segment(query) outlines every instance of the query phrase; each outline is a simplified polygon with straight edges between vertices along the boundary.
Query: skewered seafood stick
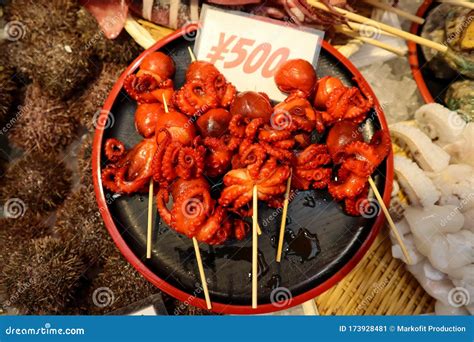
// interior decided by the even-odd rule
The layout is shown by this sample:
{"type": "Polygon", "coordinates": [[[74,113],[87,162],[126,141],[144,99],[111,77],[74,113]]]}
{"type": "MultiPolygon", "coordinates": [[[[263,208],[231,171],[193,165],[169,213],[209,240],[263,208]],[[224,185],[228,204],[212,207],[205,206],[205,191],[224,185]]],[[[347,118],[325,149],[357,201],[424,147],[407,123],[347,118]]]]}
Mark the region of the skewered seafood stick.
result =
{"type": "MultiPolygon", "coordinates": [[[[196,61],[196,58],[192,49],[189,45],[188,48],[188,49],[191,59],[191,61],[194,62],[196,61]]],[[[261,235],[262,233],[262,231],[257,221],[257,231],[258,235],[261,235]]]]}
{"type": "MultiPolygon", "coordinates": [[[[195,236],[192,239],[194,248],[200,276],[201,280],[201,282],[204,293],[207,309],[212,309],[212,306],[211,302],[208,288],[207,284],[207,280],[205,274],[201,255],[198,242],[195,236]]],[[[162,97],[165,111],[167,113],[169,112],[169,108],[164,93],[162,97]]]]}
{"type": "Polygon", "coordinates": [[[152,240],[153,218],[153,213],[154,209],[153,202],[153,195],[154,189],[153,191],[154,186],[153,179],[150,180],[149,188],[149,192],[148,211],[148,216],[147,237],[147,247],[146,258],[149,259],[151,258],[152,244],[152,240]]]}
{"type": "Polygon", "coordinates": [[[470,2],[470,1],[452,0],[437,0],[437,2],[450,4],[452,5],[464,7],[471,9],[474,9],[474,3],[470,2]]]}
{"type": "Polygon", "coordinates": [[[407,19],[415,23],[420,24],[424,24],[425,20],[422,18],[402,10],[389,4],[381,2],[382,1],[376,0],[364,0],[362,1],[373,6],[374,7],[382,9],[396,14],[400,17],[407,19]]]}
{"type": "Polygon", "coordinates": [[[283,206],[282,216],[280,229],[279,236],[278,246],[277,250],[276,261],[279,262],[281,261],[282,251],[284,239],[284,235],[286,226],[286,221],[289,202],[289,196],[291,188],[291,181],[292,175],[291,173],[289,177],[288,177],[283,206]]]}
{"type": "Polygon", "coordinates": [[[254,185],[253,190],[253,199],[252,232],[252,308],[257,308],[258,299],[258,295],[257,291],[258,287],[258,236],[257,232],[258,218],[258,198],[257,187],[258,186],[254,185]]]}
{"type": "Polygon", "coordinates": [[[377,21],[348,11],[337,7],[333,7],[333,9],[329,9],[326,5],[317,0],[308,0],[308,3],[312,6],[321,10],[329,12],[333,10],[343,15],[348,19],[352,21],[358,22],[363,24],[375,27],[396,35],[404,39],[409,40],[421,45],[426,46],[446,54],[448,47],[442,44],[436,43],[427,39],[421,37],[396,28],[386,24],[377,21]]]}
{"type": "Polygon", "coordinates": [[[194,236],[192,239],[196,256],[196,258],[198,262],[198,267],[200,275],[202,285],[205,297],[206,305],[207,305],[207,309],[212,309],[212,305],[211,302],[205,274],[202,262],[199,246],[197,239],[194,236]]]}
{"type": "Polygon", "coordinates": [[[382,197],[378,190],[376,185],[373,180],[371,175],[368,180],[370,186],[374,192],[375,197],[376,197],[390,227],[397,241],[408,264],[410,265],[412,262],[411,258],[408,252],[404,242],[399,233],[387,208],[386,207],[382,197]]]}

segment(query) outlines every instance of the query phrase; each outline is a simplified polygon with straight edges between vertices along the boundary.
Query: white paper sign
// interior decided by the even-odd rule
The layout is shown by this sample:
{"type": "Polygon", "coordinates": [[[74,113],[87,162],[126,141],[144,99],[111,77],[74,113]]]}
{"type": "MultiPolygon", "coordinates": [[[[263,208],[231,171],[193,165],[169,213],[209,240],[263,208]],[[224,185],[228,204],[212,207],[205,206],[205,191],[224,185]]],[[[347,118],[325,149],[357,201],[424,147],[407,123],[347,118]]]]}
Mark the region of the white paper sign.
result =
{"type": "Polygon", "coordinates": [[[296,27],[287,23],[266,18],[251,16],[243,12],[225,11],[204,5],[201,11],[200,26],[196,40],[194,50],[197,59],[212,62],[239,91],[249,90],[266,92],[272,100],[281,101],[287,96],[279,91],[275,84],[273,77],[279,65],[289,59],[299,58],[307,60],[316,66],[324,33],[318,30],[296,27]]]}

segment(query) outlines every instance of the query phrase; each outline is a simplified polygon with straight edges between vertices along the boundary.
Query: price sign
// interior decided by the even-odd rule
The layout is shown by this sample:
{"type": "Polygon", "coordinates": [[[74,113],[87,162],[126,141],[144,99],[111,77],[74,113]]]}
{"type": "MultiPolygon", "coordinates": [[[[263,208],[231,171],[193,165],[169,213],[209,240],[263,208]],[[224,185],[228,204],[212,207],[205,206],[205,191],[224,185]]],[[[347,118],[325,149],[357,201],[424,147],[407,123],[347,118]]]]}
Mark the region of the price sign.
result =
{"type": "Polygon", "coordinates": [[[247,90],[262,91],[266,93],[274,100],[281,101],[287,96],[280,92],[276,86],[273,77],[275,72],[281,64],[289,59],[300,58],[311,62],[316,66],[324,33],[317,30],[292,26],[279,21],[249,15],[241,12],[225,11],[204,5],[201,11],[200,26],[194,49],[197,59],[211,62],[241,91],[247,90]]]}

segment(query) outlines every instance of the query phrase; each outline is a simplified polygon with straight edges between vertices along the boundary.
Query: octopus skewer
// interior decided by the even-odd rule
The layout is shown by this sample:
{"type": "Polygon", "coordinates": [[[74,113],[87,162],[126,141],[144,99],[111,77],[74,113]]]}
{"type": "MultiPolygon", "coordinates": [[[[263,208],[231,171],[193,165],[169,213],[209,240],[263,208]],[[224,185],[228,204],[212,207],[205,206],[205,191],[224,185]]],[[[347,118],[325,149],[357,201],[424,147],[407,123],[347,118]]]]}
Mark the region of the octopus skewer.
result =
{"type": "Polygon", "coordinates": [[[252,192],[253,197],[252,201],[253,205],[252,226],[252,308],[257,308],[258,302],[258,236],[257,232],[258,220],[258,202],[257,185],[254,185],[252,192]]]}
{"type": "Polygon", "coordinates": [[[291,180],[292,176],[291,174],[287,181],[287,185],[284,197],[284,199],[282,215],[280,228],[278,244],[276,257],[276,261],[279,262],[281,261],[282,252],[283,246],[284,236],[286,225],[286,221],[289,203],[289,196],[291,188],[291,180]]]}
{"type": "Polygon", "coordinates": [[[153,180],[150,180],[149,187],[149,194],[148,209],[148,213],[147,234],[147,247],[146,258],[149,259],[151,258],[152,246],[152,240],[153,218],[153,214],[154,208],[153,204],[154,192],[154,184],[153,180]]]}
{"type": "MultiPolygon", "coordinates": [[[[193,244],[195,252],[197,262],[202,285],[205,297],[206,305],[208,310],[212,309],[212,305],[207,284],[207,280],[206,278],[204,269],[198,241],[197,241],[196,237],[192,237],[193,244]]],[[[163,94],[163,102],[165,113],[169,113],[168,103],[167,103],[166,99],[163,94]]],[[[151,184],[153,181],[152,179],[151,184]]]]}

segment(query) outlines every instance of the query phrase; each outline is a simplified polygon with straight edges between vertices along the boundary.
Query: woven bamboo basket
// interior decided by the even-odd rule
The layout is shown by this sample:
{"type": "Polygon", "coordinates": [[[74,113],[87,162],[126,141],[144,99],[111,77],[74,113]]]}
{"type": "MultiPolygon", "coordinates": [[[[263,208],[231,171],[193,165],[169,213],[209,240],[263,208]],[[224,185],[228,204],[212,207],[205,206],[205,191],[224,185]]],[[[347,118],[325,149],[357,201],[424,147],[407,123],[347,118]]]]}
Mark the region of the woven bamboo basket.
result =
{"type": "MultiPolygon", "coordinates": [[[[389,236],[389,228],[385,227],[379,234],[371,247],[359,264],[341,281],[331,289],[314,299],[319,315],[414,315],[433,313],[435,300],[425,292],[414,277],[407,271],[404,263],[398,259],[393,258],[391,252],[392,245],[389,236]]],[[[125,29],[142,47],[147,48],[153,45],[156,41],[162,39],[174,31],[170,29],[159,26],[142,19],[136,19],[130,16],[126,23],[125,29]]],[[[357,49],[358,42],[349,41],[350,46],[339,46],[338,48],[354,53],[357,49]]]]}

